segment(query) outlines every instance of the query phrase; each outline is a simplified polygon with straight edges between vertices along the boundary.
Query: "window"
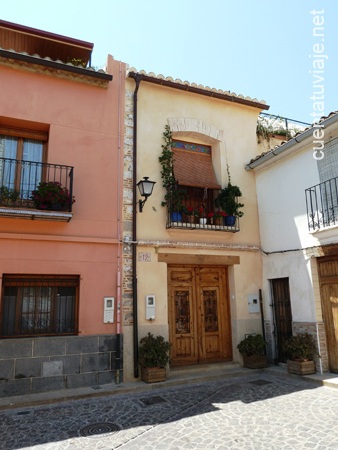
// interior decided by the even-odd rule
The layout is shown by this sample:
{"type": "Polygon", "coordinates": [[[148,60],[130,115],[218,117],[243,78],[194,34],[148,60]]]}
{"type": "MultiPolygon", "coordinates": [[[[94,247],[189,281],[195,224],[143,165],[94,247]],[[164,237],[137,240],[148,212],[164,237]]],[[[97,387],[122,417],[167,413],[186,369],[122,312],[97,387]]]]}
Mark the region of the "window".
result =
{"type": "Polygon", "coordinates": [[[318,193],[318,201],[320,201],[321,206],[320,208],[322,217],[321,220],[324,226],[328,226],[337,223],[338,217],[338,159],[337,155],[338,145],[338,137],[324,144],[325,146],[325,157],[321,160],[317,160],[320,183],[318,193]]]}
{"type": "Polygon", "coordinates": [[[183,141],[173,140],[172,145],[172,149],[174,156],[174,174],[178,184],[178,188],[182,190],[185,194],[184,205],[197,210],[202,207],[205,214],[214,210],[214,200],[217,192],[221,187],[218,182],[215,174],[212,159],[212,150],[211,146],[200,144],[196,144],[183,141]]]}
{"type": "Polygon", "coordinates": [[[42,167],[41,163],[45,161],[45,146],[48,136],[47,132],[37,132],[0,126],[0,186],[20,192],[20,197],[26,199],[30,197],[32,191],[42,179],[42,167]]]}
{"type": "Polygon", "coordinates": [[[75,334],[78,332],[78,298],[79,276],[27,276],[3,275],[2,302],[2,337],[11,337],[45,335],[52,335],[75,334]]]}

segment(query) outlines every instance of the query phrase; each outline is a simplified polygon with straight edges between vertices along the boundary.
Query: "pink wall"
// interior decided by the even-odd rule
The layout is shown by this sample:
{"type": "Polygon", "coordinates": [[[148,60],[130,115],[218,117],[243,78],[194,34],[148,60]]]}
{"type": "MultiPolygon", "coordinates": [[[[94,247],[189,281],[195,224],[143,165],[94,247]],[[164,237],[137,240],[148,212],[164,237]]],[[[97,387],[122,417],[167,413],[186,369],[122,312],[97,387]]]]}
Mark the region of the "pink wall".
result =
{"type": "Polygon", "coordinates": [[[119,98],[124,99],[124,77],[119,76],[120,71],[125,72],[125,65],[108,56],[108,72],[114,76],[107,89],[81,82],[0,65],[0,82],[1,88],[0,116],[9,120],[25,120],[49,125],[48,157],[46,162],[74,166],[74,193],[77,202],[73,205],[73,217],[69,223],[20,219],[0,218],[0,273],[49,274],[80,274],[80,334],[94,334],[115,332],[116,325],[103,325],[103,296],[116,296],[117,290],[116,284],[119,252],[119,226],[121,187],[121,153],[118,148],[123,139],[123,121],[119,121],[119,114],[123,115],[123,104],[119,103],[119,98]]]}

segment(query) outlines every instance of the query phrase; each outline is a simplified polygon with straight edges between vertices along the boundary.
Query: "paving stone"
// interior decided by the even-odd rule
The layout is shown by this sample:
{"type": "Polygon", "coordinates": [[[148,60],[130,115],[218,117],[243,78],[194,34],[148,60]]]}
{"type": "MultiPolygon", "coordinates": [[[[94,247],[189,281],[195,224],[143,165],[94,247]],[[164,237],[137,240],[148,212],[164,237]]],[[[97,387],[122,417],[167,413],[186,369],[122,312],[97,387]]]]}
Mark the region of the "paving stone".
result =
{"type": "Polygon", "coordinates": [[[90,450],[125,449],[138,450],[221,449],[260,450],[338,449],[338,389],[313,384],[299,377],[288,377],[270,373],[256,374],[166,388],[161,387],[147,391],[109,395],[46,405],[17,408],[0,411],[0,450],[25,449],[44,450],[55,449],[90,450]]]}

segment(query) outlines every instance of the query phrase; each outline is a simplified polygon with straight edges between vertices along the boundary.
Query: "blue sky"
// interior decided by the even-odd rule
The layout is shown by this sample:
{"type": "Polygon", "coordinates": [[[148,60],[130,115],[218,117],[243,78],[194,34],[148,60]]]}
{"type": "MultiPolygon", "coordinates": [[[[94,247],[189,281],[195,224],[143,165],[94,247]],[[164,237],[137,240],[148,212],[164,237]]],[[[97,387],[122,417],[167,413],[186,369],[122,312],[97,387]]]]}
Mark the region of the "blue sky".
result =
{"type": "Polygon", "coordinates": [[[314,91],[318,97],[318,85],[322,86],[321,91],[323,116],[338,109],[338,50],[338,1],[250,0],[173,0],[166,2],[155,0],[99,0],[95,2],[80,0],[12,0],[1,2],[0,19],[95,43],[92,64],[98,67],[105,65],[107,53],[137,69],[225,90],[266,101],[270,106],[270,113],[306,122],[313,123],[314,91]],[[314,20],[321,25],[323,37],[313,36],[314,20]],[[324,66],[313,68],[313,57],[321,57],[324,66]],[[319,13],[310,14],[313,9],[319,13]],[[314,69],[319,71],[314,77],[314,69]]]}

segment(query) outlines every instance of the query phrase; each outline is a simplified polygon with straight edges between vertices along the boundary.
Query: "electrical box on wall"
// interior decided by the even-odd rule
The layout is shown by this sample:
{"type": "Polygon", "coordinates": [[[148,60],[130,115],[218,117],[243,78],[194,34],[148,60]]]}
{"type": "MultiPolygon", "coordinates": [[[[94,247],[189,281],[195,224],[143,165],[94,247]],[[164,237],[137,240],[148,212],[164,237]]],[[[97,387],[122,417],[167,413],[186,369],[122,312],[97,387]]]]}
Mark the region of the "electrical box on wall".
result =
{"type": "Polygon", "coordinates": [[[155,301],[155,296],[153,295],[147,295],[146,298],[146,320],[155,320],[156,314],[155,315],[156,310],[155,301]]]}
{"type": "Polygon", "coordinates": [[[104,300],[104,317],[103,322],[106,323],[114,323],[114,297],[105,297],[104,300]]]}
{"type": "Polygon", "coordinates": [[[260,311],[260,307],[259,298],[258,294],[249,294],[248,297],[248,307],[249,313],[259,313],[260,311]]]}

